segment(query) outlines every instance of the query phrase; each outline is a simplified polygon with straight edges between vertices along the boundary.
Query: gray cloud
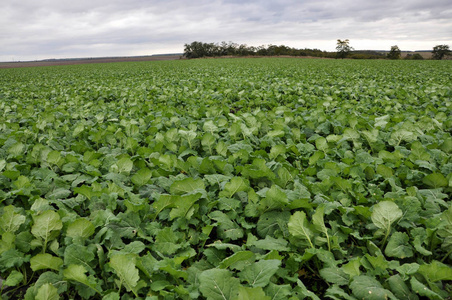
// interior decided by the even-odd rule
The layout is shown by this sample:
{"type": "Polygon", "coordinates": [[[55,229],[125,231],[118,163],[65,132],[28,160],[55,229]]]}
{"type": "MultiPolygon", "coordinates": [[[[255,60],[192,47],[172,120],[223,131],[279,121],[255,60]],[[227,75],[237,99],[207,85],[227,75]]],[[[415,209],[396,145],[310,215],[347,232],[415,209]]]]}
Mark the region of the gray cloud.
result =
{"type": "Polygon", "coordinates": [[[72,57],[151,54],[183,51],[183,44],[196,40],[208,42],[232,41],[252,45],[271,44],[284,44],[294,47],[304,47],[334,50],[336,38],[349,38],[355,49],[389,49],[390,45],[398,44],[401,49],[411,50],[430,49],[437,44],[452,44],[452,8],[449,0],[435,0],[427,2],[419,0],[384,0],[378,1],[352,0],[281,0],[277,1],[237,0],[193,0],[189,2],[180,0],[107,0],[74,0],[70,1],[44,0],[4,0],[0,12],[0,61],[15,59],[28,60],[56,57],[72,57]]]}

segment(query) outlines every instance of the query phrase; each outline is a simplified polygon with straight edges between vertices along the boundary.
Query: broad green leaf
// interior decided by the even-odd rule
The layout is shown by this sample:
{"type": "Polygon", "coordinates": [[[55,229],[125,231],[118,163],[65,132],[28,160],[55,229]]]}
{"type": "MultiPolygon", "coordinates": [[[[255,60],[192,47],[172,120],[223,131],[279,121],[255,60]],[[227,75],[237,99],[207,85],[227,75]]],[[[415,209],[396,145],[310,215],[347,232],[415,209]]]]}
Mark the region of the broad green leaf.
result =
{"type": "Polygon", "coordinates": [[[373,211],[371,215],[371,218],[373,222],[377,227],[387,231],[395,221],[402,217],[403,214],[399,207],[394,202],[388,201],[383,201],[373,206],[373,211]]]}
{"type": "Polygon", "coordinates": [[[266,236],[265,239],[261,240],[254,241],[248,244],[256,247],[260,249],[268,250],[283,251],[289,251],[290,249],[288,246],[288,242],[286,239],[280,238],[276,239],[271,236],[266,236]]]}
{"type": "Polygon", "coordinates": [[[20,272],[15,270],[11,271],[11,272],[3,283],[6,287],[7,286],[11,287],[16,286],[23,281],[24,275],[20,272]]]}
{"type": "Polygon", "coordinates": [[[248,261],[252,259],[254,259],[255,255],[253,252],[249,251],[239,251],[221,261],[220,265],[219,263],[219,268],[221,269],[230,268],[228,267],[234,268],[237,263],[248,261]]]}
{"type": "Polygon", "coordinates": [[[174,207],[175,202],[180,198],[177,196],[173,196],[164,194],[159,196],[158,200],[153,203],[152,206],[156,211],[156,213],[154,219],[160,214],[160,212],[167,208],[171,208],[174,207]]]}
{"type": "Polygon", "coordinates": [[[188,219],[190,219],[194,212],[192,209],[194,203],[200,199],[202,195],[199,193],[195,194],[181,196],[178,196],[177,200],[174,201],[174,207],[170,212],[170,219],[172,220],[175,218],[180,217],[188,219]]]}
{"type": "Polygon", "coordinates": [[[152,171],[147,168],[143,168],[139,170],[131,177],[131,181],[136,185],[139,187],[143,186],[143,185],[147,184],[152,176],[152,171]]]}
{"type": "Polygon", "coordinates": [[[110,261],[110,265],[114,270],[116,274],[120,279],[121,283],[126,287],[127,291],[132,291],[137,296],[137,292],[135,289],[137,286],[139,278],[140,279],[138,271],[136,267],[136,256],[132,254],[112,254],[110,261]]]}
{"type": "Polygon", "coordinates": [[[260,287],[251,288],[247,287],[240,286],[239,289],[239,293],[236,299],[239,300],[257,300],[255,299],[264,300],[269,300],[273,299],[268,296],[266,296],[262,288],[260,287]]]}
{"type": "Polygon", "coordinates": [[[226,197],[230,198],[235,194],[238,192],[248,190],[249,186],[249,184],[241,177],[233,177],[229,182],[225,184],[224,190],[220,193],[220,197],[223,193],[227,196],[226,197]]]}
{"type": "Polygon", "coordinates": [[[439,173],[434,173],[427,175],[423,178],[422,182],[430,187],[435,188],[444,187],[448,186],[448,181],[444,176],[443,174],[439,173]]]}
{"type": "Polygon", "coordinates": [[[289,231],[293,236],[301,238],[307,240],[312,248],[314,248],[313,243],[312,245],[311,238],[313,237],[313,233],[311,229],[307,220],[306,215],[303,211],[296,211],[290,218],[288,225],[289,231]]]}
{"type": "Polygon", "coordinates": [[[444,300],[444,298],[430,289],[422,283],[417,280],[415,276],[413,276],[410,281],[411,287],[415,292],[421,296],[429,297],[428,298],[428,299],[437,300],[444,300]]]}
{"type": "Polygon", "coordinates": [[[286,149],[285,145],[279,144],[281,145],[276,145],[271,148],[269,156],[272,160],[276,158],[280,155],[284,155],[286,153],[286,149]]]}
{"type": "Polygon", "coordinates": [[[419,299],[417,295],[413,293],[403,280],[399,274],[390,277],[388,280],[389,285],[391,290],[398,299],[417,300],[419,299]]]}
{"type": "Polygon", "coordinates": [[[283,190],[276,185],[275,184],[269,189],[268,189],[265,195],[265,198],[262,203],[266,205],[269,209],[281,208],[290,203],[288,201],[287,195],[283,190]]]}
{"type": "Polygon", "coordinates": [[[238,295],[238,290],[240,285],[238,279],[233,277],[231,273],[227,270],[223,269],[211,269],[202,272],[198,277],[200,284],[199,288],[203,296],[210,300],[222,300],[235,299],[238,295]]]}
{"type": "Polygon", "coordinates": [[[361,272],[360,269],[361,264],[359,259],[353,259],[355,260],[351,260],[347,263],[343,265],[342,265],[341,269],[352,278],[355,276],[359,276],[361,272]]]}
{"type": "Polygon", "coordinates": [[[410,276],[409,275],[415,274],[418,270],[420,265],[416,263],[406,263],[396,268],[397,272],[399,272],[402,276],[403,280],[407,280],[410,276]]]}
{"type": "Polygon", "coordinates": [[[278,285],[271,282],[270,283],[265,289],[264,288],[266,294],[271,297],[272,300],[283,300],[287,299],[288,296],[292,294],[292,288],[291,286],[287,284],[283,285],[278,285]]]}
{"type": "Polygon", "coordinates": [[[34,223],[31,229],[32,234],[36,237],[45,240],[50,240],[51,237],[55,237],[58,233],[58,231],[62,229],[62,223],[59,216],[55,211],[47,210],[38,215],[33,217],[34,223]]]}
{"type": "Polygon", "coordinates": [[[19,228],[25,221],[26,217],[20,214],[15,212],[15,208],[12,204],[3,208],[3,213],[0,218],[0,227],[4,232],[8,232],[15,233],[19,228]]]}
{"type": "Polygon", "coordinates": [[[54,151],[49,152],[47,156],[47,162],[50,164],[58,165],[61,159],[62,159],[61,154],[59,151],[54,150],[54,151]]]}
{"type": "Polygon", "coordinates": [[[282,212],[276,211],[270,211],[272,212],[265,213],[259,217],[257,224],[257,231],[259,236],[263,238],[269,235],[274,236],[279,232],[279,233],[284,235],[288,232],[287,225],[290,218],[291,217],[290,212],[286,211],[282,212]]]}
{"type": "Polygon", "coordinates": [[[179,238],[177,234],[169,227],[166,227],[158,233],[155,239],[154,248],[158,251],[164,254],[170,255],[175,253],[177,250],[181,248],[181,244],[179,242],[179,238]]]}
{"type": "Polygon", "coordinates": [[[317,149],[321,151],[326,152],[329,148],[327,140],[323,137],[319,137],[319,138],[315,140],[315,144],[317,149]]]}
{"type": "Polygon", "coordinates": [[[396,232],[391,235],[391,236],[387,245],[385,249],[385,255],[398,258],[403,259],[410,257],[412,257],[414,253],[413,252],[411,245],[409,243],[409,237],[406,233],[396,232]]]}
{"type": "Polygon", "coordinates": [[[1,159],[0,162],[0,172],[5,168],[6,164],[6,160],[5,159],[1,159]]]}
{"type": "Polygon", "coordinates": [[[309,290],[307,288],[299,278],[297,281],[297,289],[298,287],[301,291],[301,295],[303,296],[303,300],[306,297],[308,297],[313,300],[321,300],[316,294],[309,290]]]}
{"type": "Polygon", "coordinates": [[[327,268],[324,268],[320,270],[320,276],[330,283],[342,285],[346,285],[349,283],[349,279],[350,279],[349,275],[344,272],[341,268],[335,267],[331,267],[327,268]]]}
{"type": "Polygon", "coordinates": [[[337,285],[331,285],[333,286],[329,287],[325,293],[325,296],[332,299],[337,300],[344,300],[342,299],[349,300],[357,300],[357,298],[353,297],[353,296],[346,292],[337,285]]]}
{"type": "Polygon", "coordinates": [[[67,229],[67,237],[87,239],[92,235],[93,235],[95,231],[95,228],[93,224],[88,220],[84,218],[80,218],[73,221],[75,222],[70,223],[67,229]]]}
{"type": "Polygon", "coordinates": [[[218,225],[217,231],[221,237],[236,240],[243,237],[244,233],[243,229],[233,221],[224,213],[220,211],[213,211],[213,212],[209,214],[209,217],[217,221],[219,226],[218,225]]]}
{"type": "Polygon", "coordinates": [[[390,138],[388,142],[391,146],[398,146],[402,141],[409,142],[416,140],[417,136],[412,132],[405,129],[398,129],[394,131],[393,131],[390,138]]]}
{"type": "Polygon", "coordinates": [[[64,252],[64,257],[63,255],[64,263],[65,265],[69,265],[73,264],[78,265],[83,265],[86,269],[90,270],[91,269],[92,261],[95,257],[95,255],[91,249],[80,244],[72,244],[68,246],[67,246],[64,252]]]}
{"type": "Polygon", "coordinates": [[[129,175],[133,167],[133,162],[130,158],[126,157],[123,157],[116,162],[117,169],[117,173],[123,173],[129,175]]]}
{"type": "Polygon", "coordinates": [[[353,295],[360,299],[372,300],[391,299],[398,300],[392,293],[392,292],[386,289],[381,285],[379,281],[372,277],[363,275],[353,277],[352,283],[351,281],[350,287],[353,293],[353,295]]]}
{"type": "Polygon", "coordinates": [[[63,276],[67,279],[69,280],[73,280],[83,284],[91,288],[97,292],[100,293],[102,292],[97,288],[95,281],[90,280],[85,274],[87,271],[83,266],[79,265],[69,265],[63,272],[63,276]]]}
{"type": "Polygon", "coordinates": [[[420,265],[419,268],[418,272],[423,275],[427,278],[432,282],[435,282],[443,280],[452,280],[452,267],[449,266],[438,261],[434,260],[432,263],[428,264],[420,265]]]}
{"type": "Polygon", "coordinates": [[[30,261],[30,266],[33,271],[36,271],[44,269],[52,269],[58,271],[60,266],[63,265],[63,261],[61,258],[52,256],[51,254],[46,253],[44,254],[38,254],[31,258],[30,261]]]}
{"type": "Polygon", "coordinates": [[[278,260],[262,260],[246,267],[239,275],[242,280],[246,281],[253,287],[263,287],[267,286],[270,281],[271,277],[275,274],[282,262],[278,260]]]}
{"type": "Polygon", "coordinates": [[[320,232],[321,232],[325,235],[327,240],[328,249],[329,251],[331,247],[330,244],[330,238],[329,236],[327,227],[325,226],[324,219],[324,210],[325,206],[323,205],[319,205],[316,209],[316,211],[312,217],[312,221],[315,229],[320,232]]]}
{"type": "Polygon", "coordinates": [[[50,283],[46,283],[39,288],[35,298],[35,300],[58,300],[60,299],[57,288],[55,287],[50,283]]]}
{"type": "Polygon", "coordinates": [[[203,190],[206,188],[202,179],[194,179],[190,177],[189,177],[182,180],[176,181],[171,185],[170,189],[170,193],[176,195],[181,195],[192,192],[199,189],[203,190]]]}
{"type": "Polygon", "coordinates": [[[381,164],[377,166],[377,173],[382,176],[386,179],[391,178],[393,175],[393,170],[390,168],[382,164],[381,164]]]}

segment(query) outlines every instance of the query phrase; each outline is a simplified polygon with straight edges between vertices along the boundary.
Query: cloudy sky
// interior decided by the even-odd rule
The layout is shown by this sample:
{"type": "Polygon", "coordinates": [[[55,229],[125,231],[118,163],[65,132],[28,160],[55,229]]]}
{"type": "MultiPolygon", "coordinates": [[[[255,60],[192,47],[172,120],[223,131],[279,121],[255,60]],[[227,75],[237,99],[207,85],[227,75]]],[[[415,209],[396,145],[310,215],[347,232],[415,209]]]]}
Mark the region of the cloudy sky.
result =
{"type": "Polygon", "coordinates": [[[451,0],[262,0],[63,0],[2,0],[0,4],[0,61],[34,60],[52,58],[149,55],[163,53],[183,53],[183,45],[193,41],[212,42],[231,41],[255,46],[273,44],[281,44],[298,48],[315,48],[334,52],[337,39],[350,39],[350,45],[357,49],[389,50],[392,45],[398,45],[401,50],[428,50],[439,44],[447,44],[452,47],[452,5],[451,0]]]}

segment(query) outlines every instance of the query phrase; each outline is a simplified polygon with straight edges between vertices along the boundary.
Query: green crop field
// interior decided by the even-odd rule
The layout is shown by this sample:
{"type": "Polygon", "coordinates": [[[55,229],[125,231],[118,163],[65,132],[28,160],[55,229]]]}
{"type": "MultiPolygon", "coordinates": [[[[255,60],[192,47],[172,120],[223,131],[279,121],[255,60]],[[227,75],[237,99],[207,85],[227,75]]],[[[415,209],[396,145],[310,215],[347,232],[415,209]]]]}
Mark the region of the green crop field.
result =
{"type": "Polygon", "coordinates": [[[272,58],[250,59],[213,59],[43,67],[0,70],[0,299],[103,299],[107,300],[134,299],[452,299],[452,61],[373,61],[272,58]]]}

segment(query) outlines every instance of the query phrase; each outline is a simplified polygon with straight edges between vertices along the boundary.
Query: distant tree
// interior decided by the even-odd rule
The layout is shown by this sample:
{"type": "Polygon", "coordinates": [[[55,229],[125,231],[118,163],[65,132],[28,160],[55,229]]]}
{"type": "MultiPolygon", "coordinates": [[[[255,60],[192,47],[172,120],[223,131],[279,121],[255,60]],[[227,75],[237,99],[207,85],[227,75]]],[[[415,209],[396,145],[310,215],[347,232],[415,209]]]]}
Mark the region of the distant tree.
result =
{"type": "Polygon", "coordinates": [[[433,56],[432,58],[435,59],[440,60],[444,58],[444,56],[450,55],[451,54],[451,50],[450,50],[448,45],[438,45],[434,47],[432,52],[433,56]]]}
{"type": "Polygon", "coordinates": [[[407,60],[422,60],[424,59],[421,54],[417,53],[413,54],[407,54],[404,59],[407,60]]]}
{"type": "Polygon", "coordinates": [[[397,45],[393,46],[392,45],[390,51],[387,55],[388,58],[391,59],[400,59],[401,55],[401,51],[397,45]]]}
{"type": "Polygon", "coordinates": [[[337,49],[337,58],[346,58],[350,52],[354,50],[350,45],[348,39],[344,40],[342,40],[338,39],[337,42],[336,51],[337,49]]]}

